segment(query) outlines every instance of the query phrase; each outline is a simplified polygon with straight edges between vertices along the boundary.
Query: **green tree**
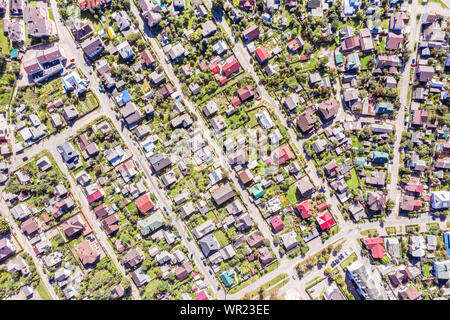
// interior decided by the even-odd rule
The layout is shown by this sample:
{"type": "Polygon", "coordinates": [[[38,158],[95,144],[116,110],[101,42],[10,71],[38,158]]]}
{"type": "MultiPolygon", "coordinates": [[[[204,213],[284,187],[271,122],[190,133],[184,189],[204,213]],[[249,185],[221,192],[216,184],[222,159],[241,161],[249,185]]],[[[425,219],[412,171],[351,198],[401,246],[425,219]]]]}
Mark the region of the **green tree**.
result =
{"type": "Polygon", "coordinates": [[[6,234],[10,232],[10,227],[8,223],[4,217],[0,217],[0,234],[6,234]]]}

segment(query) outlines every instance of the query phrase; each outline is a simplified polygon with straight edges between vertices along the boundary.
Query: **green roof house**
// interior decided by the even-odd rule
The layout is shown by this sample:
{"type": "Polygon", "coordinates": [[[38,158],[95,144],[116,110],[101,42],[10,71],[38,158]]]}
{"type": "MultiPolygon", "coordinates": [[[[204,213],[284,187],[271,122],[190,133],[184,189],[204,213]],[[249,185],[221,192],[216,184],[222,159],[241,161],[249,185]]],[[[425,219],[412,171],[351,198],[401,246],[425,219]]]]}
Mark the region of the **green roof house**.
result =
{"type": "Polygon", "coordinates": [[[10,52],[10,56],[13,60],[14,59],[18,58],[18,53],[19,53],[18,49],[12,49],[10,52]]]}
{"type": "Polygon", "coordinates": [[[164,222],[163,217],[159,211],[144,219],[137,222],[137,224],[143,236],[146,236],[164,225],[164,222]]]}
{"type": "Polygon", "coordinates": [[[355,160],[355,166],[364,166],[365,164],[365,158],[363,157],[357,157],[355,160]]]}
{"type": "Polygon", "coordinates": [[[254,201],[255,200],[263,196],[264,195],[264,191],[260,184],[259,186],[259,183],[249,190],[249,193],[254,197],[254,201]]]}
{"type": "Polygon", "coordinates": [[[335,63],[338,64],[342,64],[344,60],[343,54],[339,53],[340,54],[335,54],[335,63]]]}
{"type": "Polygon", "coordinates": [[[372,161],[376,163],[386,163],[389,161],[389,157],[388,153],[384,152],[377,151],[373,151],[372,156],[372,161]]]}
{"type": "Polygon", "coordinates": [[[393,114],[394,108],[393,104],[389,102],[381,102],[376,104],[376,110],[375,110],[377,114],[393,114]]]}
{"type": "Polygon", "coordinates": [[[233,270],[227,270],[220,275],[220,276],[225,285],[225,286],[229,287],[233,284],[234,280],[234,278],[235,274],[233,270]]]}
{"type": "Polygon", "coordinates": [[[433,265],[434,275],[440,280],[446,280],[450,279],[450,260],[446,260],[446,261],[435,262],[433,265]]]}

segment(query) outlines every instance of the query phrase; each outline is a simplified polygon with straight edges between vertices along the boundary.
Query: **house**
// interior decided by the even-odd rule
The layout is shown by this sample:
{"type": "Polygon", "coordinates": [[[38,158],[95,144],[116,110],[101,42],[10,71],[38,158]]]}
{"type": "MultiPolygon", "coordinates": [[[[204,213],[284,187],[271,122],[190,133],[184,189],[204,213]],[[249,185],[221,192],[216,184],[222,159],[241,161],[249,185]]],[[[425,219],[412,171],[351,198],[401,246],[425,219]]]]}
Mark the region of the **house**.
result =
{"type": "Polygon", "coordinates": [[[69,106],[65,106],[62,110],[62,115],[66,122],[70,122],[78,118],[79,114],[75,106],[71,105],[69,106]]]}
{"type": "Polygon", "coordinates": [[[386,50],[390,50],[394,51],[398,49],[402,46],[404,41],[404,37],[403,34],[398,34],[391,32],[389,32],[387,36],[386,45],[386,50]]]}
{"type": "Polygon", "coordinates": [[[148,67],[152,66],[155,61],[155,60],[151,53],[148,49],[146,49],[140,53],[140,61],[141,65],[148,68],[148,67]]]}
{"type": "Polygon", "coordinates": [[[290,112],[295,111],[299,103],[299,96],[295,93],[293,93],[287,97],[284,102],[284,104],[288,112],[290,112]]]}
{"type": "Polygon", "coordinates": [[[231,287],[234,281],[235,272],[232,270],[225,270],[220,276],[221,280],[222,280],[226,287],[231,287]]]}
{"type": "Polygon", "coordinates": [[[325,213],[321,215],[316,218],[316,222],[317,222],[323,231],[331,229],[335,224],[335,222],[329,211],[326,211],[325,213]]]}
{"type": "Polygon", "coordinates": [[[386,207],[386,195],[384,195],[382,191],[370,191],[368,192],[367,193],[367,199],[366,203],[369,210],[373,212],[380,212],[380,211],[385,209],[386,207]]]}
{"type": "Polygon", "coordinates": [[[144,258],[144,254],[141,248],[139,247],[135,247],[137,248],[133,248],[130,250],[122,257],[122,261],[126,269],[127,268],[132,268],[136,266],[142,262],[144,258]]]}
{"type": "Polygon", "coordinates": [[[128,41],[125,40],[118,45],[116,47],[122,59],[127,60],[131,59],[135,54],[132,48],[128,42],[128,41]]]}
{"type": "Polygon", "coordinates": [[[50,19],[48,13],[47,6],[38,6],[34,7],[26,6],[23,11],[23,17],[25,21],[27,26],[27,35],[34,38],[47,38],[56,34],[55,26],[50,19]]]}
{"type": "Polygon", "coordinates": [[[389,154],[386,152],[377,151],[373,151],[372,154],[371,160],[376,163],[385,163],[389,162],[389,154]]]}
{"type": "Polygon", "coordinates": [[[22,15],[23,13],[23,9],[24,1],[22,0],[10,0],[10,13],[12,16],[17,15],[22,15]]]}
{"type": "Polygon", "coordinates": [[[392,103],[388,102],[379,102],[377,103],[376,104],[376,108],[375,110],[376,114],[393,114],[394,107],[392,103]]]}
{"type": "Polygon", "coordinates": [[[90,24],[87,20],[73,19],[72,22],[71,28],[72,34],[77,41],[82,41],[93,34],[94,31],[90,24]]]}
{"type": "Polygon", "coordinates": [[[234,56],[227,58],[226,62],[222,67],[222,71],[225,77],[229,77],[232,73],[236,72],[240,69],[240,65],[239,63],[234,56]]]}
{"type": "Polygon", "coordinates": [[[360,39],[359,35],[357,35],[349,37],[342,41],[341,47],[341,51],[344,53],[355,51],[359,51],[360,49],[360,39]]]}
{"type": "Polygon", "coordinates": [[[304,41],[300,38],[302,37],[298,37],[288,42],[287,45],[288,50],[292,52],[296,52],[302,49],[304,45],[304,41]]]}
{"type": "Polygon", "coordinates": [[[334,98],[323,102],[319,104],[318,109],[318,111],[320,115],[324,121],[328,121],[334,117],[335,117],[339,109],[339,106],[336,100],[334,98]]]}
{"type": "Polygon", "coordinates": [[[267,51],[264,47],[260,47],[255,51],[256,59],[258,60],[259,64],[261,64],[265,62],[269,59],[269,55],[267,51]]]}
{"type": "Polygon", "coordinates": [[[139,227],[140,231],[143,236],[146,236],[151,233],[158,229],[164,225],[164,222],[163,217],[159,211],[158,211],[144,219],[137,222],[137,226],[139,227]]]}
{"type": "Polygon", "coordinates": [[[432,192],[431,193],[431,208],[436,209],[446,209],[450,208],[450,191],[434,191],[432,192]]]}
{"type": "Polygon", "coordinates": [[[433,66],[423,65],[419,65],[416,69],[416,77],[417,81],[424,83],[430,82],[432,79],[434,75],[434,68],[433,66]]]}
{"type": "Polygon", "coordinates": [[[408,20],[408,19],[405,12],[399,11],[390,17],[389,24],[389,31],[397,32],[398,33],[402,32],[405,27],[408,20]]]}
{"type": "Polygon", "coordinates": [[[85,224],[79,214],[77,214],[62,222],[61,226],[64,232],[68,238],[71,238],[77,235],[85,230],[85,224]]]}
{"type": "Polygon", "coordinates": [[[317,119],[312,108],[308,108],[298,117],[297,121],[297,125],[303,133],[307,133],[311,131],[311,130],[315,128],[315,124],[317,121],[317,119]]]}
{"type": "Polygon", "coordinates": [[[351,204],[347,209],[353,217],[355,221],[358,221],[362,219],[367,217],[365,213],[364,207],[358,202],[355,202],[351,204]]]}
{"type": "Polygon", "coordinates": [[[254,232],[248,236],[246,240],[248,245],[249,246],[253,248],[258,248],[263,245],[264,241],[264,238],[256,231],[254,232]]]}
{"type": "Polygon", "coordinates": [[[109,212],[108,211],[107,206],[103,203],[94,208],[93,210],[97,218],[98,219],[102,219],[107,216],[109,212]]]}
{"type": "Polygon", "coordinates": [[[151,197],[147,194],[142,196],[135,201],[136,206],[138,209],[140,213],[145,213],[153,209],[154,207],[154,205],[150,198],[151,197]]]}
{"type": "Polygon", "coordinates": [[[157,86],[165,82],[166,80],[166,78],[164,72],[158,73],[155,69],[150,75],[150,79],[151,83],[155,86],[157,86]]]}
{"type": "Polygon", "coordinates": [[[119,220],[117,216],[118,215],[113,214],[102,220],[102,225],[107,235],[110,236],[115,232],[119,230],[119,223],[118,225],[119,220]]]}
{"type": "Polygon", "coordinates": [[[326,173],[329,177],[333,177],[337,175],[338,174],[340,170],[335,160],[333,160],[327,164],[324,168],[326,173]]]}
{"type": "Polygon", "coordinates": [[[16,249],[14,245],[9,238],[5,237],[1,237],[3,238],[0,238],[0,261],[3,261],[10,257],[14,255],[16,251],[16,249]]]}
{"type": "Polygon", "coordinates": [[[310,204],[308,200],[304,200],[306,201],[301,202],[296,208],[298,212],[304,220],[305,219],[306,219],[314,214],[314,211],[310,204]]]}
{"type": "Polygon", "coordinates": [[[381,187],[385,186],[385,179],[386,173],[383,171],[373,171],[370,176],[366,176],[365,179],[365,183],[377,187],[381,187]]]}
{"type": "Polygon", "coordinates": [[[391,284],[395,287],[397,287],[402,284],[407,282],[412,279],[413,279],[413,277],[408,267],[407,266],[405,267],[401,267],[394,272],[389,274],[388,275],[389,280],[390,278],[391,284]]]}
{"type": "Polygon", "coordinates": [[[141,269],[139,268],[130,273],[130,275],[133,281],[137,287],[140,287],[149,282],[151,278],[141,269]]]}
{"type": "Polygon", "coordinates": [[[27,218],[31,213],[31,211],[27,204],[24,202],[21,203],[11,209],[11,213],[16,220],[23,220],[27,218]]]}
{"type": "Polygon", "coordinates": [[[400,257],[400,244],[398,238],[386,238],[386,248],[391,257],[398,258],[400,257]]]}
{"type": "Polygon", "coordinates": [[[20,229],[29,237],[39,230],[39,226],[38,225],[33,217],[31,217],[26,220],[20,225],[20,229]]]}
{"type": "Polygon", "coordinates": [[[371,251],[372,258],[376,259],[380,259],[384,257],[383,239],[379,237],[374,237],[376,238],[365,238],[363,241],[367,249],[371,251]]]}
{"type": "Polygon", "coordinates": [[[207,258],[219,250],[219,245],[214,235],[215,234],[209,234],[198,240],[198,245],[199,245],[202,252],[206,258],[207,258]]]}
{"type": "Polygon", "coordinates": [[[281,218],[277,216],[277,217],[272,218],[270,221],[270,223],[272,227],[275,232],[279,232],[279,231],[283,230],[284,226],[284,224],[281,218]]]}
{"type": "Polygon", "coordinates": [[[253,221],[251,219],[249,214],[244,214],[246,215],[243,215],[237,219],[236,220],[236,229],[240,232],[244,232],[249,229],[253,225],[253,221]]]}
{"type": "Polygon", "coordinates": [[[211,196],[216,204],[219,206],[221,205],[230,199],[234,197],[235,193],[233,189],[231,188],[230,184],[227,183],[211,192],[211,196]]]}
{"type": "Polygon", "coordinates": [[[348,266],[347,267],[347,274],[350,280],[354,282],[357,292],[363,299],[368,300],[385,300],[386,293],[384,292],[381,280],[378,274],[377,275],[372,267],[368,267],[364,264],[357,260],[348,266]]]}
{"type": "Polygon", "coordinates": [[[171,166],[172,164],[170,157],[166,156],[162,153],[158,153],[154,155],[152,155],[149,159],[149,161],[152,166],[153,170],[158,173],[164,169],[171,166]]]}
{"type": "Polygon", "coordinates": [[[346,63],[346,71],[358,70],[361,66],[361,65],[358,53],[357,52],[353,52],[347,56],[346,63]]]}
{"type": "Polygon", "coordinates": [[[447,260],[443,261],[437,261],[433,263],[433,273],[435,277],[439,280],[445,280],[443,281],[450,279],[450,260],[447,260]]]}
{"type": "MultiPolygon", "coordinates": [[[[247,86],[242,88],[237,91],[237,94],[239,98],[242,102],[246,101],[254,97],[255,93],[255,92],[252,86],[251,85],[247,85],[247,86]]],[[[264,110],[263,114],[265,112],[264,110]]],[[[267,112],[266,113],[267,115],[267,112]]]]}
{"type": "Polygon", "coordinates": [[[183,205],[180,209],[181,212],[185,218],[188,217],[197,211],[198,210],[194,207],[192,202],[191,201],[183,205]]]}
{"type": "Polygon", "coordinates": [[[242,32],[242,33],[244,40],[249,41],[251,41],[259,37],[260,33],[260,29],[259,29],[258,25],[254,24],[242,32]]]}
{"type": "Polygon", "coordinates": [[[323,152],[326,148],[328,145],[328,144],[325,139],[317,139],[319,140],[315,140],[311,145],[312,148],[317,154],[323,152]]]}
{"type": "Polygon", "coordinates": [[[283,147],[281,147],[275,150],[272,154],[266,161],[267,165],[271,166],[271,165],[275,164],[280,166],[284,164],[295,157],[294,153],[293,153],[290,148],[288,144],[283,147]]]}
{"type": "Polygon", "coordinates": [[[212,20],[209,20],[205,22],[201,25],[202,31],[203,38],[204,37],[208,37],[215,33],[217,29],[217,28],[212,20]]]}
{"type": "Polygon", "coordinates": [[[203,107],[203,111],[206,117],[209,118],[214,115],[218,112],[218,108],[217,104],[214,101],[210,100],[212,101],[208,101],[208,103],[203,107]]]}
{"type": "Polygon", "coordinates": [[[60,264],[62,260],[62,253],[57,251],[54,251],[43,257],[42,259],[44,263],[44,264],[47,268],[51,268],[60,264]]]}
{"type": "Polygon", "coordinates": [[[308,176],[305,175],[305,176],[300,179],[296,184],[296,189],[300,194],[303,197],[307,197],[311,195],[314,191],[315,189],[308,176]]]}
{"type": "Polygon", "coordinates": [[[421,295],[414,286],[411,286],[409,287],[403,291],[399,291],[398,294],[400,299],[403,300],[418,300],[421,296],[421,295]]]}
{"type": "Polygon", "coordinates": [[[359,33],[360,41],[361,51],[365,52],[369,52],[374,50],[375,49],[371,33],[369,29],[367,28],[365,28],[360,30],[360,35],[359,33]]]}
{"type": "Polygon", "coordinates": [[[297,235],[295,231],[293,230],[289,232],[281,235],[280,238],[286,251],[288,251],[294,248],[298,245],[298,242],[296,238],[297,235]]]}
{"type": "Polygon", "coordinates": [[[104,50],[104,44],[102,40],[101,40],[99,36],[96,36],[85,40],[81,43],[81,47],[85,55],[90,59],[94,59],[98,54],[104,50]]]}
{"type": "Polygon", "coordinates": [[[81,11],[90,10],[92,10],[99,7],[103,7],[111,3],[111,0],[78,0],[78,7],[79,7],[81,11]]]}
{"type": "Polygon", "coordinates": [[[245,9],[247,11],[253,11],[255,8],[256,4],[256,0],[239,0],[239,7],[245,9]]]}
{"type": "Polygon", "coordinates": [[[422,202],[419,200],[414,200],[416,199],[412,196],[405,195],[404,197],[403,195],[402,201],[400,207],[401,210],[404,211],[408,212],[415,211],[419,211],[422,207],[422,202]]]}

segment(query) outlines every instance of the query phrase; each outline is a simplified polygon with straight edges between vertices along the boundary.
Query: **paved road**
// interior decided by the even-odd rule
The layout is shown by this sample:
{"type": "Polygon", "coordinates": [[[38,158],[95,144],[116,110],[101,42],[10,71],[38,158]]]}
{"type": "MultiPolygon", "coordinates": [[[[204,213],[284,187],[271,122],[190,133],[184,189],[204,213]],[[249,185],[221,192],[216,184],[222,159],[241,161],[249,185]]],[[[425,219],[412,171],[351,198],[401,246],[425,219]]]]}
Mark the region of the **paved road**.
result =
{"type": "Polygon", "coordinates": [[[19,243],[26,253],[31,256],[36,267],[38,273],[41,278],[44,285],[51,296],[53,300],[59,300],[59,298],[55,292],[53,288],[49,283],[49,279],[43,269],[43,262],[39,259],[36,256],[33,249],[17,224],[12,221],[16,221],[15,220],[5,202],[2,198],[0,204],[0,211],[1,215],[11,222],[10,225],[12,229],[12,232],[19,243]]]}

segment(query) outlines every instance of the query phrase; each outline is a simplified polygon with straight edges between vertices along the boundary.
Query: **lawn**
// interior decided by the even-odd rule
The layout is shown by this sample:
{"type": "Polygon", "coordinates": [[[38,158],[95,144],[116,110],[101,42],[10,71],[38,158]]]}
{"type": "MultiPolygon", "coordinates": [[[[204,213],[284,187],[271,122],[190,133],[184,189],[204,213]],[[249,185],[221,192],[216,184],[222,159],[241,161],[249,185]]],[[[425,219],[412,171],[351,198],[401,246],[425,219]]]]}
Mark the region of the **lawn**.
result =
{"type": "Polygon", "coordinates": [[[267,296],[268,295],[266,290],[270,288],[281,281],[289,277],[288,276],[288,275],[284,273],[277,276],[271,280],[262,285],[257,289],[256,289],[250,293],[249,292],[250,299],[256,298],[260,293],[261,291],[263,292],[263,296],[267,296]]]}
{"type": "Polygon", "coordinates": [[[229,241],[227,237],[223,231],[221,230],[216,230],[214,233],[214,235],[219,243],[220,247],[224,247],[229,244],[229,241]]]}
{"type": "Polygon", "coordinates": [[[440,229],[439,225],[440,224],[436,222],[434,223],[427,223],[427,229],[430,231],[438,231],[440,229]]]}
{"type": "MultiPolygon", "coordinates": [[[[9,54],[9,43],[8,39],[3,32],[0,32],[0,43],[2,51],[2,53],[7,54],[9,54]]],[[[2,29],[3,21],[3,20],[0,20],[0,26],[2,29]]]]}
{"type": "Polygon", "coordinates": [[[388,235],[395,234],[396,234],[397,230],[396,231],[396,227],[387,227],[385,228],[388,235]]]}
{"type": "Polygon", "coordinates": [[[340,264],[342,269],[344,269],[349,265],[356,261],[357,260],[357,256],[354,252],[340,264]]]}
{"type": "Polygon", "coordinates": [[[37,1],[30,1],[28,4],[29,7],[36,7],[37,5],[37,1]]]}
{"type": "Polygon", "coordinates": [[[297,204],[299,200],[297,197],[297,189],[295,184],[292,184],[289,188],[286,194],[286,196],[290,204],[295,205],[297,204]]]}
{"type": "Polygon", "coordinates": [[[49,293],[47,291],[41,279],[39,283],[39,284],[36,288],[40,296],[43,300],[53,300],[49,293]]]}
{"type": "Polygon", "coordinates": [[[353,189],[359,187],[359,183],[355,168],[352,168],[350,172],[351,173],[351,177],[347,182],[347,186],[348,184],[349,189],[353,189]]]}
{"type": "Polygon", "coordinates": [[[446,224],[447,228],[450,228],[450,222],[449,220],[446,224]]]}
{"type": "Polygon", "coordinates": [[[429,264],[423,264],[422,267],[423,271],[423,275],[426,277],[430,277],[431,273],[430,275],[431,265],[429,264]]]}
{"type": "Polygon", "coordinates": [[[372,57],[371,55],[366,55],[368,56],[362,57],[360,61],[362,69],[367,69],[368,62],[370,61],[372,57]]]}
{"type": "Polygon", "coordinates": [[[367,236],[376,235],[378,234],[377,229],[369,229],[362,231],[359,233],[363,236],[367,236]]]}

